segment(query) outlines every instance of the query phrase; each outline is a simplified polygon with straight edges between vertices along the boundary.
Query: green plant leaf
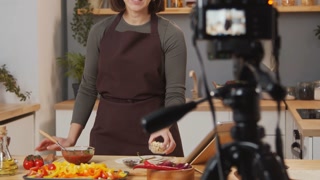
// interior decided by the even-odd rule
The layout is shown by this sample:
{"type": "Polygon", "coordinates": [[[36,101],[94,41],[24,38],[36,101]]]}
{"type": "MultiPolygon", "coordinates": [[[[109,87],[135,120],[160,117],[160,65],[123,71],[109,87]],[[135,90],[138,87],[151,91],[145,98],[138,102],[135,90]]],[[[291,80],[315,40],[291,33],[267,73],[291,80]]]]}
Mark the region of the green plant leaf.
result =
{"type": "Polygon", "coordinates": [[[66,71],[65,75],[70,77],[76,80],[80,83],[82,78],[83,72],[84,70],[85,56],[80,53],[77,53],[67,52],[64,57],[61,57],[57,58],[57,61],[61,66],[62,67],[66,68],[67,71],[66,71]]]}
{"type": "Polygon", "coordinates": [[[7,64],[5,64],[1,66],[0,71],[0,82],[4,84],[5,87],[7,92],[9,92],[13,93],[18,97],[20,98],[20,101],[26,101],[27,98],[31,98],[30,97],[31,92],[28,92],[22,93],[19,85],[18,85],[16,80],[12,74],[7,70],[6,65],[7,64]]]}
{"type": "Polygon", "coordinates": [[[93,17],[92,10],[90,7],[90,3],[86,0],[77,0],[75,6],[73,10],[73,16],[71,24],[70,22],[72,32],[74,33],[72,35],[75,40],[85,47],[86,47],[87,43],[88,35],[91,28],[94,23],[93,21],[93,17]],[[78,10],[80,9],[81,14],[78,14],[78,10]]]}

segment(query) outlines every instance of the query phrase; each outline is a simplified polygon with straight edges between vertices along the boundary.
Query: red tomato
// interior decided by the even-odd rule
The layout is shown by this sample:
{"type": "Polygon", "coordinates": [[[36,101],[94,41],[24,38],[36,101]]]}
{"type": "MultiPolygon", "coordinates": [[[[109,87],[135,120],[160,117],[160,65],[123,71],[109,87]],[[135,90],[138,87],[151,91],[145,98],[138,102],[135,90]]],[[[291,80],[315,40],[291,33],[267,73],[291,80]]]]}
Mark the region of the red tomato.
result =
{"type": "Polygon", "coordinates": [[[44,165],[44,161],[42,160],[38,159],[34,161],[34,165],[40,167],[44,165]]]}
{"type": "Polygon", "coordinates": [[[23,167],[27,170],[28,170],[33,167],[35,166],[35,164],[33,158],[35,156],[31,155],[29,155],[24,159],[23,163],[23,167]]]}
{"type": "Polygon", "coordinates": [[[56,168],[56,166],[55,165],[51,163],[52,164],[48,164],[48,170],[55,170],[56,168]]]}
{"type": "Polygon", "coordinates": [[[40,167],[44,165],[44,161],[42,157],[39,155],[35,155],[34,158],[34,164],[35,166],[39,166],[40,167]]]}

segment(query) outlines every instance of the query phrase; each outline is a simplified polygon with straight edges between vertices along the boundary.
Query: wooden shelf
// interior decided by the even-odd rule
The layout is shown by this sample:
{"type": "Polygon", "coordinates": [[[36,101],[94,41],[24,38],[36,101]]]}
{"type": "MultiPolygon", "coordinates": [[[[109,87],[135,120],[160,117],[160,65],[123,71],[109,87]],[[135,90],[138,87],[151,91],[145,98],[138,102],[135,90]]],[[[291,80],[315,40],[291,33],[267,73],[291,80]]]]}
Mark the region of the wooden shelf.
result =
{"type": "MultiPolygon", "coordinates": [[[[187,7],[183,7],[185,8],[166,8],[166,10],[159,13],[160,14],[189,14],[191,10],[191,8],[187,7]]],[[[117,14],[117,12],[115,12],[108,8],[104,8],[100,9],[93,9],[93,11],[92,11],[94,15],[110,15],[117,14]]],[[[78,10],[78,14],[82,14],[80,10],[82,9],[78,10]]]]}
{"type": "MultiPolygon", "coordinates": [[[[318,6],[277,6],[278,11],[281,13],[286,13],[305,12],[320,12],[320,5],[316,5],[318,6]]],[[[191,12],[191,8],[189,7],[185,7],[183,8],[166,8],[165,11],[158,13],[161,14],[188,14],[191,12]]],[[[93,12],[94,15],[108,15],[117,14],[117,12],[111,11],[113,10],[106,8],[102,8],[104,9],[94,9],[93,12]]],[[[78,13],[81,14],[81,10],[78,10],[78,13]]]]}
{"type": "Polygon", "coordinates": [[[303,12],[320,12],[320,6],[318,5],[316,6],[277,6],[278,11],[281,12],[286,13],[303,12]]]}

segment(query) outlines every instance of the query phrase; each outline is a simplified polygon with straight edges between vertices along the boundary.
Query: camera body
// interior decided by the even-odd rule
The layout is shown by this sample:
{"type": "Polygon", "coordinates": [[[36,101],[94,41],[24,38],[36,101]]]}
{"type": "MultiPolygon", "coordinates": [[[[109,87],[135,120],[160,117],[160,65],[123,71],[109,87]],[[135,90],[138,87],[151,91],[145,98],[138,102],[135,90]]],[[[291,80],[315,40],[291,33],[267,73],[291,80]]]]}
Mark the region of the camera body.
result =
{"type": "Polygon", "coordinates": [[[195,31],[195,39],[205,39],[209,40],[214,39],[222,40],[231,38],[234,39],[272,39],[276,33],[277,27],[277,17],[278,15],[276,9],[265,0],[248,1],[234,0],[229,1],[217,0],[214,1],[198,0],[194,10],[196,19],[194,20],[195,24],[192,25],[195,31]]]}
{"type": "Polygon", "coordinates": [[[196,6],[193,8],[191,25],[194,31],[194,40],[211,40],[207,42],[207,55],[209,60],[224,59],[230,59],[234,56],[245,58],[250,57],[256,53],[252,51],[251,42],[262,40],[272,40],[275,48],[276,52],[280,46],[280,41],[277,30],[278,26],[278,11],[272,5],[272,0],[197,0],[196,6]]]}

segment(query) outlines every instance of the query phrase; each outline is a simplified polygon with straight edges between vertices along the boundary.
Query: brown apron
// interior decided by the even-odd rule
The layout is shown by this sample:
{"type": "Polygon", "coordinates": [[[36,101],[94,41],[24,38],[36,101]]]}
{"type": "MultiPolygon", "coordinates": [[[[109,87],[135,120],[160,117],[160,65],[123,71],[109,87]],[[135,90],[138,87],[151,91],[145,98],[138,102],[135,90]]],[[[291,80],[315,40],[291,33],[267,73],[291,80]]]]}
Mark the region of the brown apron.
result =
{"type": "MultiPolygon", "coordinates": [[[[138,151],[141,155],[152,154],[148,147],[148,140],[150,135],[144,132],[141,123],[142,117],[149,113],[158,109],[164,105],[165,89],[165,80],[162,74],[163,64],[162,60],[163,54],[159,37],[157,23],[158,20],[155,14],[151,16],[151,33],[141,33],[132,31],[120,32],[115,30],[122,17],[123,13],[119,13],[109,29],[105,32],[100,44],[100,52],[98,69],[97,88],[101,96],[96,118],[95,122],[90,135],[90,145],[96,148],[96,154],[101,155],[137,155],[138,151]]],[[[177,144],[175,151],[168,155],[177,156],[183,156],[182,144],[177,124],[174,124],[170,130],[177,144]]]]}

